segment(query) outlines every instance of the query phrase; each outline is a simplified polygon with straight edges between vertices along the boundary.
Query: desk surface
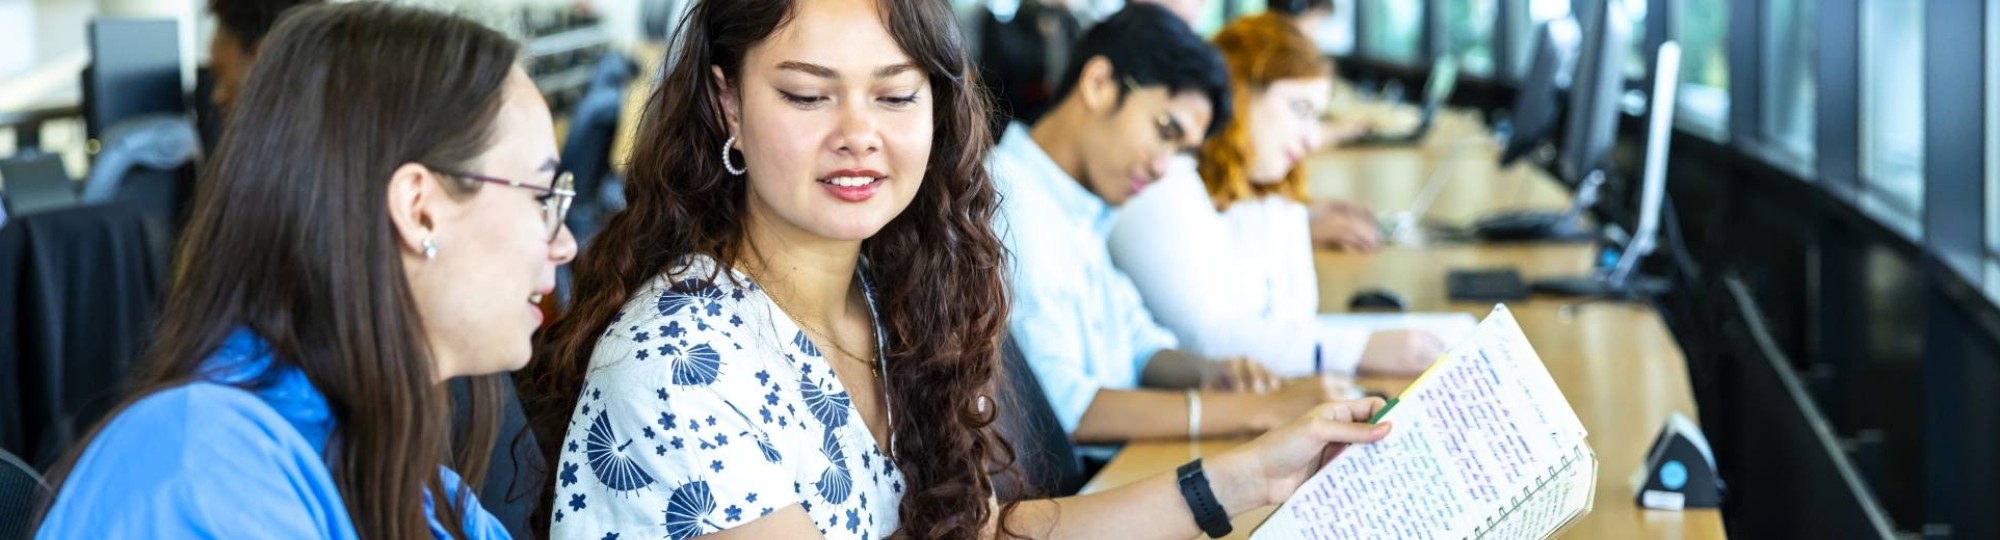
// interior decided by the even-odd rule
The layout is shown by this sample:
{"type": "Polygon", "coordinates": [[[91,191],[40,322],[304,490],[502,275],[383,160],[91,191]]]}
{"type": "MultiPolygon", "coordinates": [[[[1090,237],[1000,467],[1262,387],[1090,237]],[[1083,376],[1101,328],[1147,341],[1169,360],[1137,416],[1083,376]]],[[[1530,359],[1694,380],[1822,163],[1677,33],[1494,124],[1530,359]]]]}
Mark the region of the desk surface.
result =
{"type": "MultiPolygon", "coordinates": [[[[1509,306],[1587,429],[1601,464],[1594,510],[1566,536],[1570,538],[1724,538],[1719,511],[1658,512],[1639,509],[1634,503],[1631,476],[1657,429],[1672,411],[1697,418],[1682,354],[1657,312],[1644,304],[1581,303],[1539,297],[1509,306]]],[[[1467,117],[1450,115],[1422,147],[1393,149],[1331,150],[1310,158],[1311,192],[1316,198],[1347,198],[1372,205],[1378,212],[1408,207],[1432,173],[1453,176],[1427,215],[1458,223],[1495,210],[1514,208],[1560,209],[1567,194],[1554,182],[1525,166],[1498,171],[1493,144],[1478,137],[1478,126],[1467,117]]],[[[1580,245],[1432,245],[1389,247],[1380,253],[1365,255],[1322,251],[1316,255],[1323,306],[1337,308],[1358,287],[1383,287],[1399,292],[1413,311],[1460,311],[1483,317],[1491,306],[1449,303],[1444,290],[1445,274],[1449,269],[1480,266],[1515,266],[1528,278],[1582,273],[1589,265],[1593,248],[1580,245]]],[[[1087,492],[1110,488],[1173,469],[1193,457],[1220,452],[1240,444],[1242,440],[1209,440],[1195,443],[1181,441],[1129,443],[1083,490],[1087,492]]],[[[1274,508],[1263,508],[1237,517],[1237,537],[1243,537],[1274,508]]],[[[1370,380],[1363,383],[1399,391],[1409,380],[1370,380]]]]}

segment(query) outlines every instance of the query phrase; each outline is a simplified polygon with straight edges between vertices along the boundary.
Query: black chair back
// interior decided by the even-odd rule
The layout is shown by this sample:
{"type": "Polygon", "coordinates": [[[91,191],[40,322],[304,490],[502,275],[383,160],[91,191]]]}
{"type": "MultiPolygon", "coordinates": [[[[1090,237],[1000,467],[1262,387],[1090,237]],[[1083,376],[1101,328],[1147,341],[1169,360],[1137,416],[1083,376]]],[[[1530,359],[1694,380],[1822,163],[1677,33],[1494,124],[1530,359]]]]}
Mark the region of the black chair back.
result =
{"type": "Polygon", "coordinates": [[[165,246],[159,244],[157,226],[138,209],[116,204],[68,209],[13,218],[0,231],[0,447],[40,467],[52,463],[121,398],[127,379],[149,340],[165,288],[165,246]]]}
{"type": "Polygon", "coordinates": [[[1014,340],[1010,335],[1004,340],[1002,350],[1002,388],[1005,392],[999,398],[999,416],[994,426],[1013,449],[1015,460],[1014,468],[995,478],[997,494],[1001,501],[1067,496],[1076,493],[1087,479],[1072,440],[1061,425],[1042,388],[1014,340]]]}
{"type": "Polygon", "coordinates": [[[488,467],[477,494],[480,504],[507,528],[514,539],[536,539],[531,527],[531,518],[539,505],[546,470],[535,435],[529,426],[511,374],[502,373],[488,376],[455,378],[449,386],[454,407],[454,444],[466,443],[464,419],[469,415],[467,387],[474,384],[493,385],[501,392],[503,406],[501,427],[490,454],[488,467]]]}
{"type": "Polygon", "coordinates": [[[6,451],[0,449],[0,540],[25,539],[30,537],[29,527],[36,510],[49,494],[49,488],[35,469],[6,451]]]}

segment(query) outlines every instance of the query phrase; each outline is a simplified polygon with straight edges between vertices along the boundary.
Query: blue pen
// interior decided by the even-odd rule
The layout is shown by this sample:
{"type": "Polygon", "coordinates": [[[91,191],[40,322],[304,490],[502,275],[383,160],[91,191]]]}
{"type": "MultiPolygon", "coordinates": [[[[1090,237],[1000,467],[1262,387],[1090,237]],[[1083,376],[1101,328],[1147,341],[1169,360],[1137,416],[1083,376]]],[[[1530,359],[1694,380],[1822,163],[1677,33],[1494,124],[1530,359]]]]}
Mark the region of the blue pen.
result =
{"type": "Polygon", "coordinates": [[[1314,373],[1318,375],[1322,374],[1322,351],[1323,345],[1316,343],[1313,361],[1314,373]]]}

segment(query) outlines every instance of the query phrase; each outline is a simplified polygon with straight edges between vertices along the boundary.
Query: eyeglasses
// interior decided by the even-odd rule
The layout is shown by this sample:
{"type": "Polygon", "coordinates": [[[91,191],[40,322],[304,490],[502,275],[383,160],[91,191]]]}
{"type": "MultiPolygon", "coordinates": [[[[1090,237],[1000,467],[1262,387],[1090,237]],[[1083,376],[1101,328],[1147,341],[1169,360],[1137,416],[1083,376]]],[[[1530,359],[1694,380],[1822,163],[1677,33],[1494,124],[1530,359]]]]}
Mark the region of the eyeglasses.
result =
{"type": "Polygon", "coordinates": [[[1290,102],[1289,107],[1296,118],[1302,121],[1312,122],[1316,122],[1325,115],[1325,109],[1318,106],[1309,99],[1297,99],[1290,102]]]}
{"type": "Polygon", "coordinates": [[[575,196],[573,175],[566,171],[558,174],[551,186],[547,187],[516,181],[469,173],[433,168],[436,173],[482,182],[529,190],[539,193],[535,198],[543,206],[543,221],[549,232],[548,241],[553,242],[560,234],[561,228],[575,196]]]}
{"type": "MultiPolygon", "coordinates": [[[[1162,111],[1155,119],[1155,127],[1161,143],[1167,150],[1169,154],[1181,154],[1186,153],[1190,150],[1184,147],[1184,141],[1187,131],[1185,127],[1168,112],[1162,111]]],[[[1139,85],[1131,77],[1124,77],[1123,82],[1128,94],[1139,90],[1139,85]]]]}

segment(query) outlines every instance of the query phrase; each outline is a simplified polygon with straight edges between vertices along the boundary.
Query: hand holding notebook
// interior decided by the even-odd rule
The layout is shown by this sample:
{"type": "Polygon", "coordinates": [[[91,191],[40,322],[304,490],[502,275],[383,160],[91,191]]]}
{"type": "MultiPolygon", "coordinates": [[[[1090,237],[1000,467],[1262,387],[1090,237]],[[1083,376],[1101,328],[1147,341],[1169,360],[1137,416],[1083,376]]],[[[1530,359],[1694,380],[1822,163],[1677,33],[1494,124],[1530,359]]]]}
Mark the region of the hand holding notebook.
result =
{"type": "Polygon", "coordinates": [[[1259,539],[1320,538],[1541,538],[1551,536],[1589,511],[1594,492],[1596,460],[1582,425],[1508,311],[1502,306],[1378,415],[1396,426],[1383,441],[1348,448],[1310,477],[1253,535],[1259,539]]]}

